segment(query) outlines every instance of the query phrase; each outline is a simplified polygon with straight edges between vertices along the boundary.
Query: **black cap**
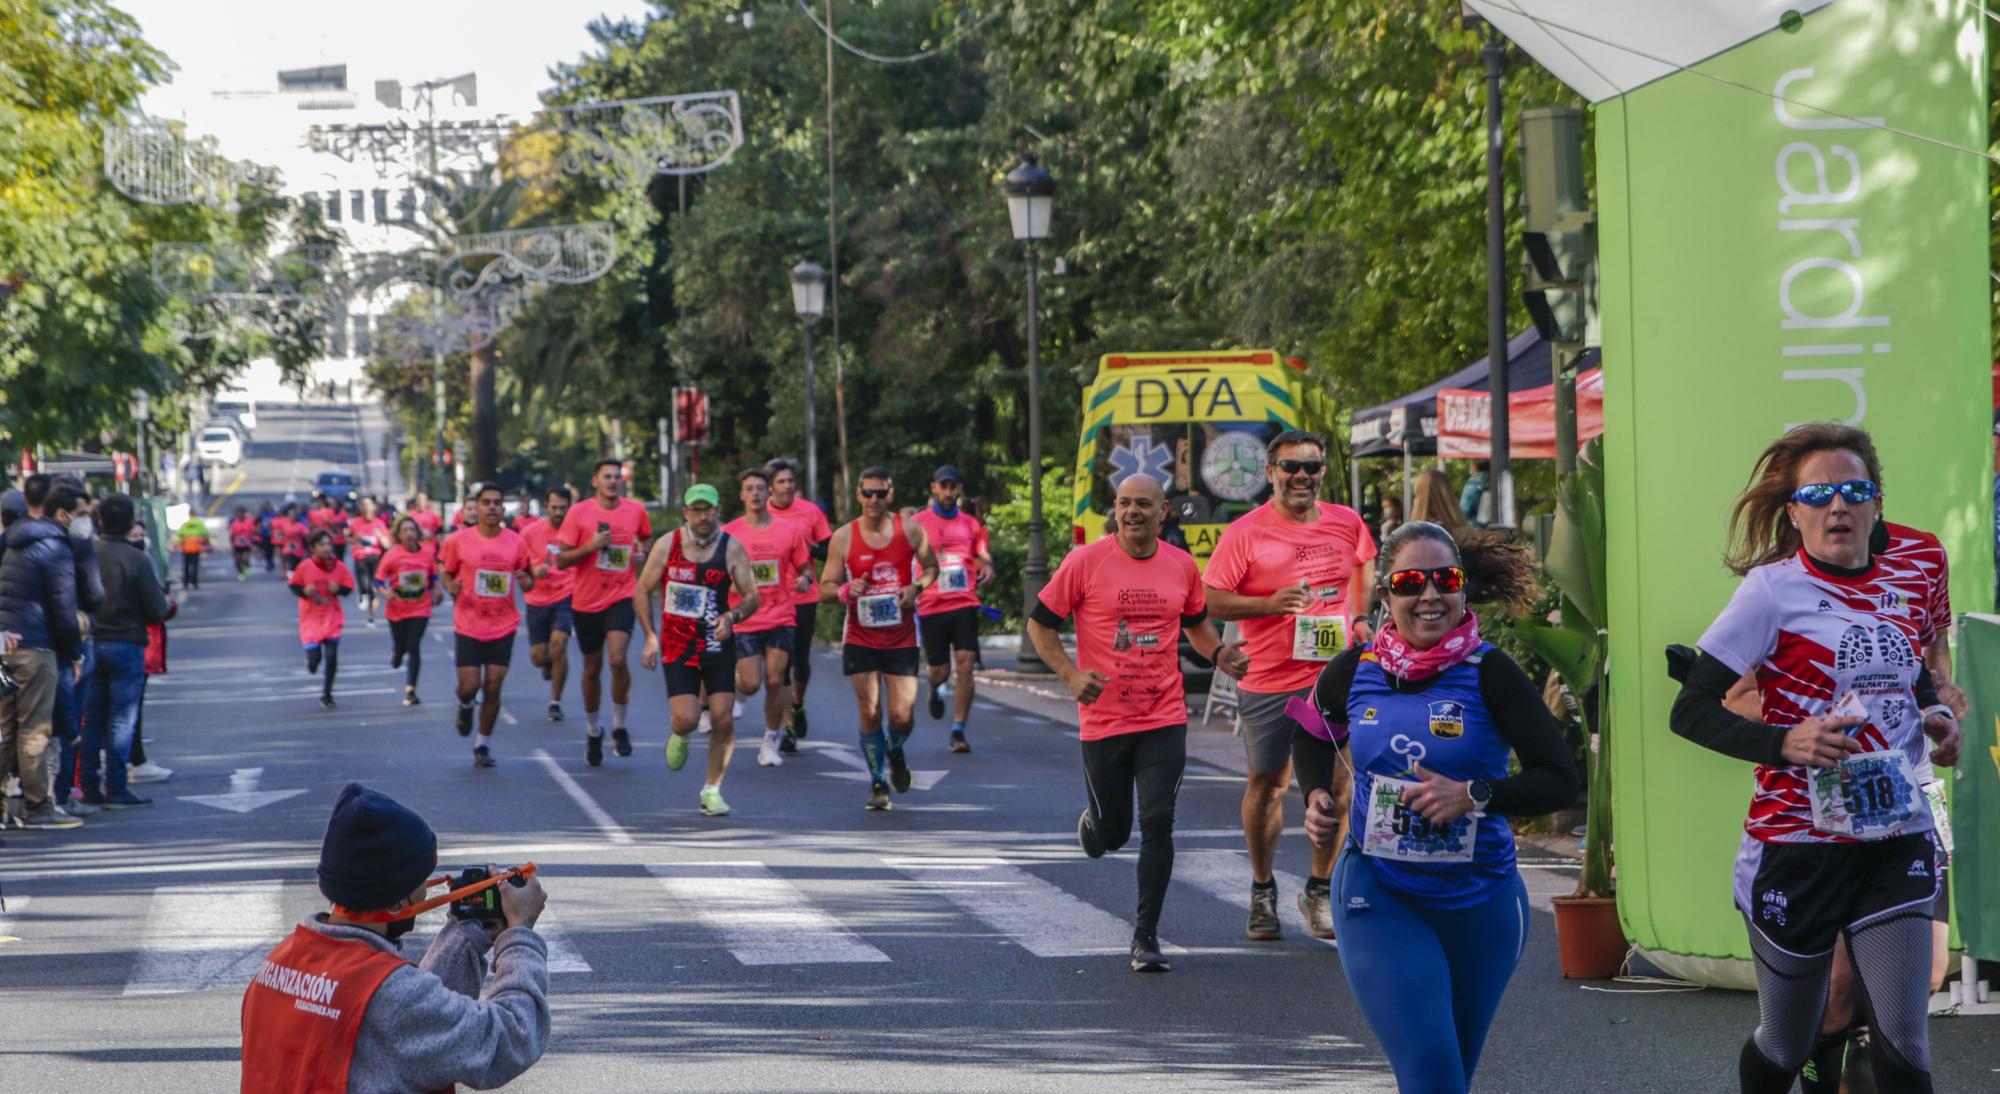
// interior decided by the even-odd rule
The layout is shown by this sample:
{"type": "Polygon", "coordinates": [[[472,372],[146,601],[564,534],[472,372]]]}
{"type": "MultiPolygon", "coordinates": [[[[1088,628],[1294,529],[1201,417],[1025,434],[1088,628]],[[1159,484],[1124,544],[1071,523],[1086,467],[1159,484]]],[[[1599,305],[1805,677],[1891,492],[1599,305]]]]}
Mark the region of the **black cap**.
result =
{"type": "Polygon", "coordinates": [[[339,794],[328,823],[318,869],[319,889],[333,903],[359,912],[386,909],[407,898],[428,879],[437,862],[436,834],[420,816],[387,796],[351,782],[339,794]]]}
{"type": "Polygon", "coordinates": [[[947,482],[963,484],[963,477],[954,465],[946,464],[937,468],[932,477],[931,481],[935,483],[943,483],[947,482]]]}

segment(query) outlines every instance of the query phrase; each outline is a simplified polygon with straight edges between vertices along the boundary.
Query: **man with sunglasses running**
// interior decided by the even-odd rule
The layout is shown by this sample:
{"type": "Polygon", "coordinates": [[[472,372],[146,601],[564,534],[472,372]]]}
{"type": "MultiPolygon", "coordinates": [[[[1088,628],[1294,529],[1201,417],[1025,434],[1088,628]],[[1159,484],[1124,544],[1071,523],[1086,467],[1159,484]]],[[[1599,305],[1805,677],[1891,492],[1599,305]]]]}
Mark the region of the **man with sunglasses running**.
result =
{"type": "Polygon", "coordinates": [[[623,467],[618,460],[602,459],[593,467],[593,496],[572,506],[555,541],[562,549],[556,557],[556,566],[577,572],[571,598],[575,640],[584,657],[580,681],[586,722],[586,762],[593,767],[601,765],[603,731],[599,723],[602,672],[608,655],[611,682],[613,750],[621,758],[633,754],[625,719],[631,684],[627,652],[636,620],[634,602],[638,564],[645,558],[653,532],[645,507],[623,497],[623,467]]]}
{"type": "MultiPolygon", "coordinates": [[[[1255,941],[1281,938],[1273,860],[1283,825],[1283,796],[1292,779],[1291,740],[1296,723],[1284,710],[1291,697],[1308,697],[1322,668],[1348,645],[1372,638],[1363,616],[1369,612],[1377,548],[1362,518],[1353,509],[1318,499],[1326,467],[1324,440],[1308,431],[1288,429],[1272,439],[1267,447],[1267,475],[1273,492],[1269,502],[1232,522],[1221,535],[1204,573],[1209,608],[1216,621],[1238,621],[1252,665],[1241,681],[1238,719],[1247,754],[1248,777],[1241,815],[1253,874],[1247,935],[1255,941]]],[[[1340,840],[1314,849],[1309,879],[1298,900],[1310,934],[1323,939],[1334,937],[1329,878],[1340,840]]]]}

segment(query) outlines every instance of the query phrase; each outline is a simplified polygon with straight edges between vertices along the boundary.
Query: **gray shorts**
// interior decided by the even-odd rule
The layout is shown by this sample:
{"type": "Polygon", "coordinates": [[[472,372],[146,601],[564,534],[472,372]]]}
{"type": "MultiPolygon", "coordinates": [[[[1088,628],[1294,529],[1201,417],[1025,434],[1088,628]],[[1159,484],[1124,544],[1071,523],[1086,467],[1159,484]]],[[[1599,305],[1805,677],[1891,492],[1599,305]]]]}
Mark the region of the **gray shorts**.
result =
{"type": "Polygon", "coordinates": [[[1283,711],[1287,701],[1294,696],[1309,697],[1313,689],[1309,687],[1286,692],[1262,693],[1239,688],[1238,720],[1250,771],[1254,773],[1274,773],[1283,769],[1291,758],[1291,741],[1296,721],[1283,711]]]}

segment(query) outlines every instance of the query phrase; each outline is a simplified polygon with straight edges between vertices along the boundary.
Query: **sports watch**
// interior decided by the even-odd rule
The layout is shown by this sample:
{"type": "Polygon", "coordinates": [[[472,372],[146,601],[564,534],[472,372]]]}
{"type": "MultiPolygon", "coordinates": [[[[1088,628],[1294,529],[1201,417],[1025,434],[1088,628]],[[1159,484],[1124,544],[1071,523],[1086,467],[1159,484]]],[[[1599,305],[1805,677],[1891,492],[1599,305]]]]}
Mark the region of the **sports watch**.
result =
{"type": "Polygon", "coordinates": [[[1474,805],[1475,813],[1483,814],[1491,800],[1493,793],[1493,787],[1490,781],[1483,779],[1474,779],[1468,783],[1468,794],[1474,805]]]}

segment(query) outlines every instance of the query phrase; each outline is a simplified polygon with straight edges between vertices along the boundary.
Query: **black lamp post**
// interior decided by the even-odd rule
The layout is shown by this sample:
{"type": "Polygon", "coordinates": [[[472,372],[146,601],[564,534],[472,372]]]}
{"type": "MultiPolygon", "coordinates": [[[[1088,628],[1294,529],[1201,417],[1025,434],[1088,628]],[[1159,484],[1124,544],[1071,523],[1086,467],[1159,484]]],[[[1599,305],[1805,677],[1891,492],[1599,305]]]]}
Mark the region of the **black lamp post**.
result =
{"type": "Polygon", "coordinates": [[[827,294],[827,277],[825,269],[807,259],[790,270],[790,276],[795,312],[803,322],[806,358],[805,385],[806,389],[805,412],[806,479],[805,497],[818,498],[817,457],[815,430],[815,396],[813,346],[813,329],[816,320],[825,313],[827,294]]]}
{"type": "Polygon", "coordinates": [[[1053,176],[1039,164],[1036,154],[1025,153],[1022,164],[1006,176],[1004,187],[1013,235],[1025,247],[1028,282],[1028,313],[1027,317],[1029,462],[1031,503],[1026,557],[1023,569],[1024,604],[1019,666],[1023,672],[1049,672],[1026,635],[1026,622],[1049,576],[1042,499],[1042,462],[1039,378],[1038,285],[1037,246],[1048,237],[1056,185],[1053,176]]]}

